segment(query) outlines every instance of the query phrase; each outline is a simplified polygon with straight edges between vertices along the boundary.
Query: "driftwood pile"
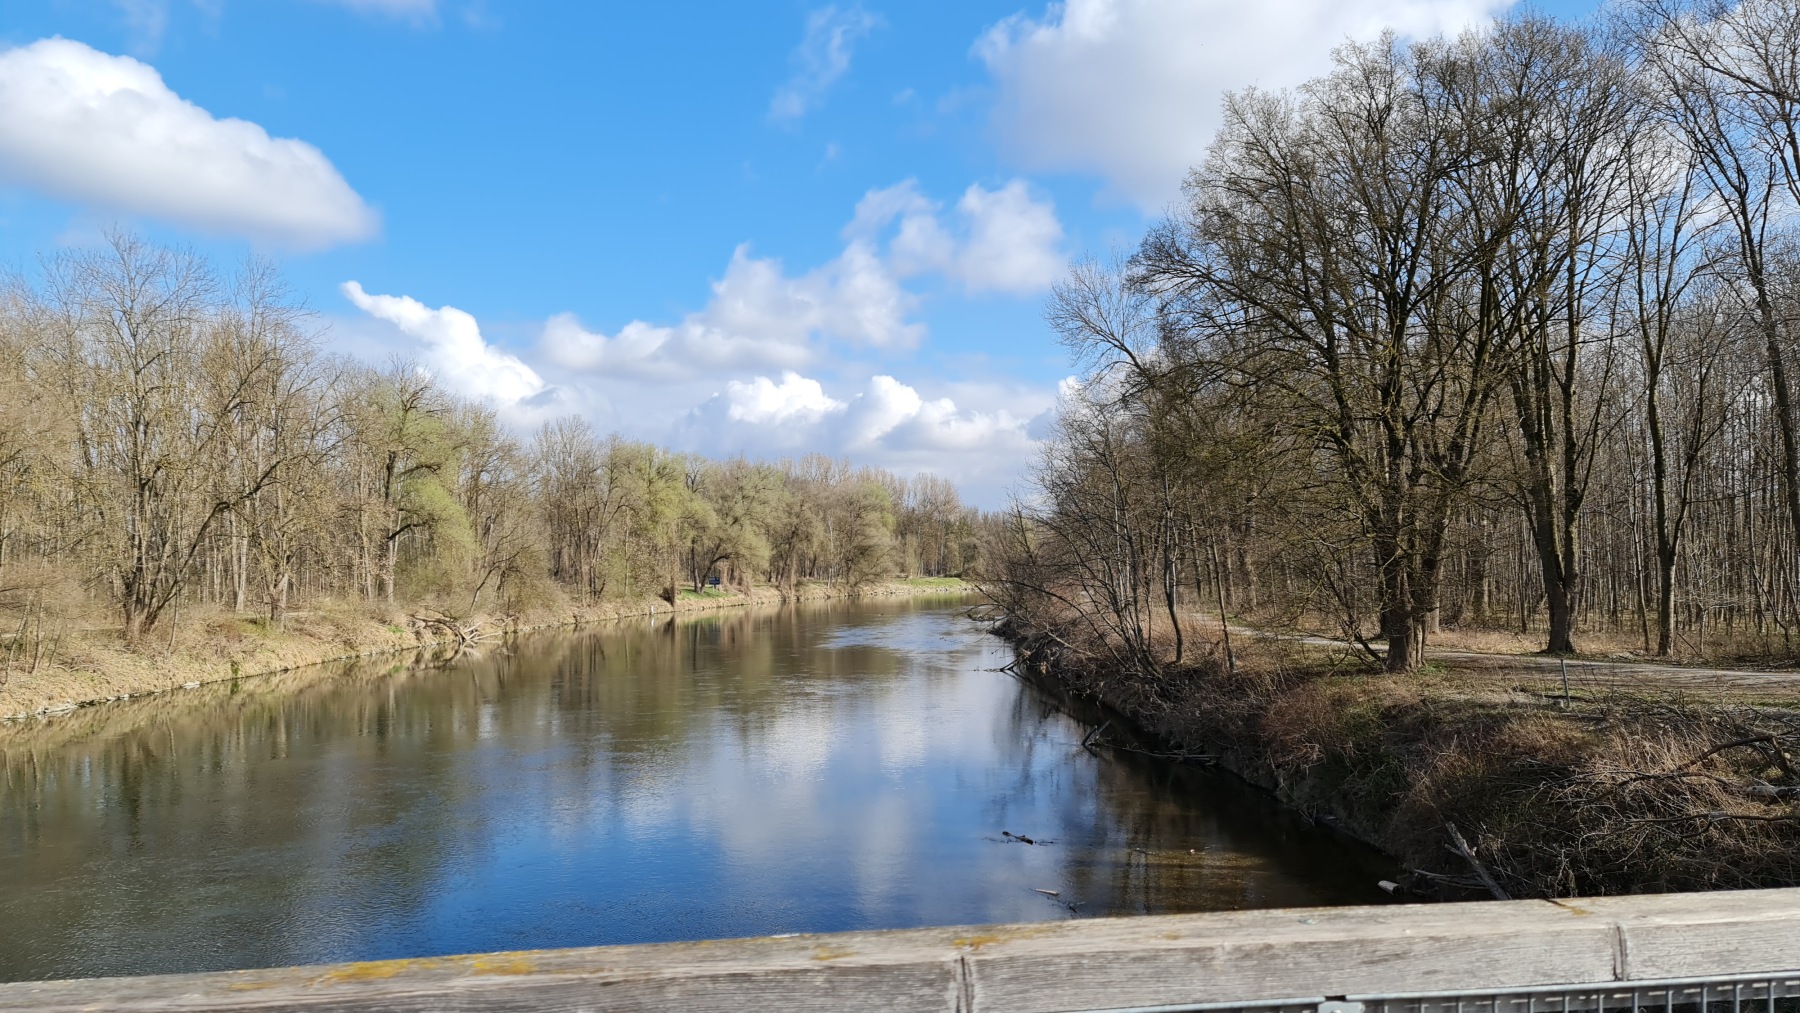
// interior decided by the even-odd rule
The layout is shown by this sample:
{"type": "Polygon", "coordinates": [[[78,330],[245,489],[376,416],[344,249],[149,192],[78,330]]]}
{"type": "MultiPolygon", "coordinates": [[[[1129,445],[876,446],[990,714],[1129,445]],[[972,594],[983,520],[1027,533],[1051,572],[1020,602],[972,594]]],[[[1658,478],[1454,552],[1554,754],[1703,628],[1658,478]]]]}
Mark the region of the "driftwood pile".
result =
{"type": "Polygon", "coordinates": [[[416,611],[409,616],[409,623],[414,633],[421,641],[428,640],[446,641],[457,647],[459,651],[468,649],[480,643],[497,639],[504,634],[505,624],[498,628],[491,628],[486,620],[479,618],[470,620],[439,612],[416,611]]]}

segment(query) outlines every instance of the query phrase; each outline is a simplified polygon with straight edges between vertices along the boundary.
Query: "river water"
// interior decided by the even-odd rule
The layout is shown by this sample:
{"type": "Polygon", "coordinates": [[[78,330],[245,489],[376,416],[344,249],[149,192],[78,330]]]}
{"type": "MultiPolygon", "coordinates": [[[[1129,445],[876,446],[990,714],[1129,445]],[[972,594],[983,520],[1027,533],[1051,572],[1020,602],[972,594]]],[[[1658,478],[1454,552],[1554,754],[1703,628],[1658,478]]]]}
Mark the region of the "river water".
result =
{"type": "Polygon", "coordinates": [[[511,648],[435,666],[363,665],[268,685],[258,679],[79,712],[74,726],[0,733],[0,980],[196,971],[486,951],[823,931],[1381,901],[1376,880],[1391,873],[1377,857],[1309,826],[1226,777],[1135,755],[1082,750],[1083,727],[1001,668],[1010,652],[948,600],[886,601],[743,611],[527,637],[511,648]]]}

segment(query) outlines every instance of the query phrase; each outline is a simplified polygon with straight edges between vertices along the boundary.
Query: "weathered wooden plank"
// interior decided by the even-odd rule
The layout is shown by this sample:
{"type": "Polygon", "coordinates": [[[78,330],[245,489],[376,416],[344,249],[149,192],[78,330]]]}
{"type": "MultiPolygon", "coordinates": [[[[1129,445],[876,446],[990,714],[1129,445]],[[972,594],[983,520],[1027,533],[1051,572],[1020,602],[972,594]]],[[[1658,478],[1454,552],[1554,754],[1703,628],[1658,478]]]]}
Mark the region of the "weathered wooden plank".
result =
{"type": "Polygon", "coordinates": [[[1375,992],[1499,987],[1612,980],[1616,936],[1611,926],[1541,901],[1396,907],[1275,910],[1161,918],[1098,920],[1060,925],[1062,931],[995,940],[969,956],[975,1008],[986,1013],[1032,1013],[1117,1006],[1149,1006],[1375,992]]]}
{"type": "Polygon", "coordinates": [[[940,932],[920,933],[859,933],[507,953],[204,974],[0,984],[0,1011],[128,1010],[133,1011],[307,1010],[358,1013],[365,1011],[617,1011],[623,1013],[676,1010],[710,1013],[752,1009],[826,1011],[865,1008],[869,996],[879,996],[883,1008],[920,1013],[954,1013],[959,1002],[957,950],[940,932]]]}
{"type": "Polygon", "coordinates": [[[542,951],[191,975],[0,984],[0,1013],[28,1010],[218,1011],[529,1010],[634,1012],[772,1009],[812,1012],[878,1009],[928,1013],[1054,1013],[1099,1008],[1367,993],[1433,992],[1800,970],[1800,889],[1592,900],[1278,910],[542,951]]]}
{"type": "Polygon", "coordinates": [[[1567,902],[1619,925],[1622,977],[1638,980],[1763,972],[1773,970],[1800,970],[1800,890],[1767,890],[1604,898],[1567,902]]]}

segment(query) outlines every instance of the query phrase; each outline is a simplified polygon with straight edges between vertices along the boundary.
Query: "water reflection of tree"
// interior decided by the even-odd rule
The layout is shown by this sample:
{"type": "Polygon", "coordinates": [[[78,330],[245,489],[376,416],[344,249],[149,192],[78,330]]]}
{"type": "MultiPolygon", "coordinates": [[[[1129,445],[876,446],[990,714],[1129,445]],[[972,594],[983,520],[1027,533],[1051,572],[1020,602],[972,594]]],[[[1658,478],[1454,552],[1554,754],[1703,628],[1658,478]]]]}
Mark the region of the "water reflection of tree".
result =
{"type": "MultiPolygon", "coordinates": [[[[1006,708],[1004,677],[974,671],[992,647],[975,637],[944,645],[942,622],[908,619],[922,605],[900,603],[731,612],[655,623],[628,622],[563,636],[534,637],[441,667],[350,666],[331,679],[314,673],[201,690],[73,716],[63,735],[9,735],[0,754],[0,924],[31,927],[30,933],[0,932],[0,978],[210,968],[413,953],[448,944],[431,921],[465,875],[490,867],[499,842],[523,834],[566,841],[573,856],[622,820],[622,789],[638,785],[679,795],[686,779],[732,769],[728,789],[750,794],[716,800],[718,827],[668,827],[666,840],[720,833],[707,845],[767,872],[753,903],[790,913],[829,887],[894,919],[983,917],[994,890],[1028,892],[1028,885],[971,882],[1029,852],[987,852],[975,822],[995,835],[1015,813],[1080,831],[1045,851],[1083,915],[1325,900],[1375,876],[1340,875],[1345,858],[1268,814],[1276,807],[1160,764],[1080,752],[1080,729],[1033,693],[1019,691],[1006,708]],[[932,728],[934,749],[986,733],[956,758],[894,753],[920,769],[942,763],[992,795],[936,814],[937,797],[883,795],[855,768],[815,789],[741,775],[743,766],[780,765],[785,722],[882,734],[882,718],[910,723],[958,692],[979,706],[953,728],[932,728]],[[925,843],[965,865],[934,865],[916,849],[925,843]],[[821,866],[796,852],[797,838],[829,853],[821,866]],[[1267,867],[1227,860],[1238,851],[1268,855],[1267,867]],[[914,827],[941,814],[946,827],[914,827]]],[[[836,739],[823,763],[866,767],[881,742],[836,739]]],[[[616,894],[599,901],[642,905],[641,894],[616,894]]],[[[528,877],[506,884],[514,893],[535,888],[528,877]]],[[[521,939],[518,946],[594,941],[521,939]]]]}
{"type": "MultiPolygon", "coordinates": [[[[1379,901],[1378,880],[1392,875],[1391,866],[1377,853],[1354,846],[1312,826],[1252,788],[1222,773],[1105,747],[1087,753],[1078,746],[1083,732],[1050,698],[1023,684],[1005,715],[1004,735],[1025,745],[1016,753],[1020,793],[1026,791],[1041,750],[1080,783],[1052,795],[1060,809],[1055,824],[1081,832],[1058,841],[1065,879],[1062,900],[1076,904],[1082,915],[1121,915],[1379,901]]],[[[1095,725],[1107,719],[1103,714],[1081,714],[1095,725]]]]}
{"type": "Polygon", "coordinates": [[[0,939],[0,979],[276,964],[384,951],[384,942],[362,937],[368,926],[406,921],[427,911],[459,857],[482,848],[497,824],[539,818],[531,808],[559,795],[581,798],[594,782],[627,777],[657,759],[689,755],[714,733],[750,741],[802,690],[852,678],[877,685],[903,669],[901,655],[879,648],[822,647],[835,610],[750,610],[665,622],[620,624],[577,635],[524,638],[506,650],[440,667],[347,666],[332,679],[309,672],[98,708],[70,718],[72,732],[8,737],[0,752],[0,923],[33,927],[0,939]],[[534,767],[536,782],[498,790],[484,781],[480,750],[491,747],[545,759],[534,767]]]}
{"type": "Polygon", "coordinates": [[[824,609],[747,610],[603,630],[590,635],[541,641],[512,659],[520,669],[549,670],[553,704],[565,715],[564,731],[581,731],[604,739],[611,751],[625,759],[642,754],[655,755],[686,746],[697,725],[725,717],[740,735],[752,731],[793,701],[795,693],[854,680],[875,685],[902,673],[909,660],[902,653],[878,647],[831,648],[823,645],[833,620],[824,609]]]}
{"type": "Polygon", "coordinates": [[[10,933],[0,948],[0,977],[136,972],[290,962],[364,944],[347,925],[376,898],[403,907],[427,900],[447,852],[456,846],[454,758],[436,746],[438,716],[458,705],[467,688],[433,685],[420,701],[399,691],[398,677],[241,705],[226,697],[181,713],[154,716],[140,728],[110,738],[72,743],[53,751],[9,751],[5,757],[4,866],[9,872],[0,899],[8,925],[30,924],[30,933],[10,933]],[[397,762],[410,770],[405,781],[388,777],[397,762]]]}

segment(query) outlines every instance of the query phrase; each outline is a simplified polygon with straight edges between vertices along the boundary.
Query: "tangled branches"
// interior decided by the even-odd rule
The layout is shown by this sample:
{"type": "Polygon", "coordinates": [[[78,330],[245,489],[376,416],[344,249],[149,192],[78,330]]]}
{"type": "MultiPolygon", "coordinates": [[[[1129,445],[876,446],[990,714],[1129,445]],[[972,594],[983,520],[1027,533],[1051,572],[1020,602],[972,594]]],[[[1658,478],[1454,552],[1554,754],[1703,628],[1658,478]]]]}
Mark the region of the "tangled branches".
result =
{"type": "Polygon", "coordinates": [[[1623,889],[1748,888],[1800,882],[1800,785],[1790,756],[1800,739],[1800,713],[1769,708],[1706,708],[1664,705],[1610,716],[1608,731],[1576,772],[1543,786],[1534,806],[1558,815],[1557,825],[1516,828],[1527,832],[1503,849],[1522,873],[1521,864],[1541,867],[1552,852],[1564,882],[1588,892],[1617,892],[1623,889]]]}

